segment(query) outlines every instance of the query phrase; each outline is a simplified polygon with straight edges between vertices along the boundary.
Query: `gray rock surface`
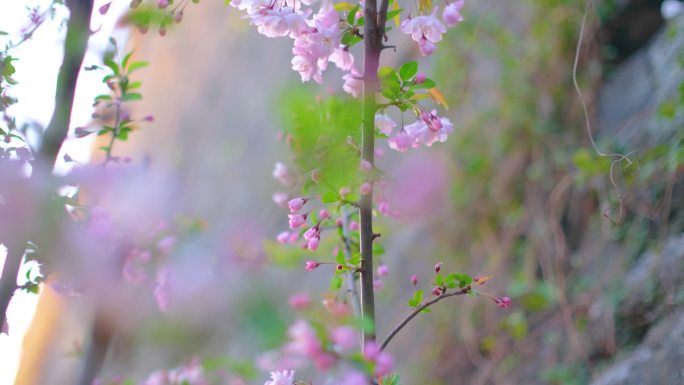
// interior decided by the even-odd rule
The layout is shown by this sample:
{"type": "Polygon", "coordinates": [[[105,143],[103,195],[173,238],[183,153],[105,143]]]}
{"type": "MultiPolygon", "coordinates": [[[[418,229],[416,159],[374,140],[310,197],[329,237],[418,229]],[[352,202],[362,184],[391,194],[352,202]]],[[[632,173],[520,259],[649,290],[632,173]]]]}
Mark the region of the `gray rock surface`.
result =
{"type": "Polygon", "coordinates": [[[598,111],[597,115],[599,136],[604,142],[615,143],[629,151],[640,151],[654,145],[667,141],[684,122],[684,114],[680,113],[672,120],[663,119],[657,113],[659,106],[664,102],[676,96],[679,86],[684,79],[684,71],[681,64],[684,53],[684,16],[670,21],[653,39],[651,43],[636,53],[615,72],[603,86],[598,97],[598,111]]]}
{"type": "Polygon", "coordinates": [[[684,384],[684,311],[679,311],[663,320],[649,332],[644,342],[636,349],[625,357],[621,358],[590,385],[635,385],[639,384],[660,385],[679,385],[684,384]]]}

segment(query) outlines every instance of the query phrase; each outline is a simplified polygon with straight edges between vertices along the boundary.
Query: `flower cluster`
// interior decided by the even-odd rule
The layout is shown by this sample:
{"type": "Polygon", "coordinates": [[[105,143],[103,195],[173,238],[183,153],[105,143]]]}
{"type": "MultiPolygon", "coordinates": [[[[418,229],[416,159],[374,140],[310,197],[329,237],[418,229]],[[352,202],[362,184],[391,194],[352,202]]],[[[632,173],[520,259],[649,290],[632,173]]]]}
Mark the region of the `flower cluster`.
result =
{"type": "Polygon", "coordinates": [[[294,40],[292,52],[294,56],[291,61],[292,69],[299,73],[303,82],[313,80],[322,84],[322,73],[327,69],[328,63],[332,62],[343,71],[358,74],[354,66],[354,58],[348,50],[348,46],[341,45],[340,38],[340,18],[337,12],[330,4],[325,5],[316,13],[312,15],[312,9],[305,7],[312,3],[308,0],[297,1],[293,0],[266,1],[262,0],[236,0],[231,2],[232,6],[246,12],[245,18],[249,19],[252,25],[256,26],[259,33],[267,37],[289,37],[294,40]]]}
{"type": "Polygon", "coordinates": [[[198,359],[194,359],[186,365],[166,371],[158,371],[153,373],[144,381],[139,385],[209,385],[209,381],[206,377],[200,361],[198,359]]]}
{"type": "Polygon", "coordinates": [[[410,35],[413,40],[418,43],[419,50],[423,56],[428,56],[432,54],[436,47],[436,43],[442,40],[442,35],[447,31],[447,26],[451,27],[463,20],[460,11],[464,4],[464,0],[458,0],[453,3],[448,4],[444,9],[442,16],[442,21],[438,20],[437,14],[438,8],[434,8],[430,15],[420,15],[416,17],[405,19],[401,24],[401,31],[410,35]]]}
{"type": "Polygon", "coordinates": [[[390,148],[400,152],[404,152],[411,148],[416,148],[422,145],[430,147],[436,142],[445,142],[454,129],[454,125],[448,118],[438,116],[436,110],[432,110],[431,112],[423,111],[418,115],[419,119],[415,122],[405,126],[395,132],[396,123],[385,114],[376,114],[376,127],[378,131],[385,135],[389,136],[388,144],[390,148]]]}

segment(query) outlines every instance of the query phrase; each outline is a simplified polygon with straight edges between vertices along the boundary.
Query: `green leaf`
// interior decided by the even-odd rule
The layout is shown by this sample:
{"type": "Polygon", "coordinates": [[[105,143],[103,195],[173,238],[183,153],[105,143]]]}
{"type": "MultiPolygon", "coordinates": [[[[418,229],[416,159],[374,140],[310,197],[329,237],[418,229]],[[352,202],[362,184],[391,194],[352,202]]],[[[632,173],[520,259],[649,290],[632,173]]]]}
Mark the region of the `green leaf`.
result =
{"type": "Polygon", "coordinates": [[[110,95],[102,94],[97,96],[94,99],[98,101],[107,101],[112,100],[112,97],[110,95]]]}
{"type": "Polygon", "coordinates": [[[381,78],[397,77],[396,71],[392,68],[387,66],[380,68],[378,71],[378,77],[381,78]]]}
{"type": "Polygon", "coordinates": [[[337,202],[339,198],[339,196],[336,192],[330,191],[328,191],[323,194],[321,198],[322,203],[326,204],[330,203],[337,202]]]}
{"type": "Polygon", "coordinates": [[[410,61],[405,63],[400,67],[399,72],[400,79],[406,82],[413,78],[417,73],[418,69],[418,63],[415,61],[410,61]]]}
{"type": "Polygon", "coordinates": [[[339,290],[342,286],[343,280],[342,276],[338,275],[334,275],[336,276],[333,276],[330,282],[330,289],[333,290],[339,290]]]}
{"type": "Polygon", "coordinates": [[[350,10],[347,15],[347,21],[350,25],[354,25],[355,20],[356,18],[356,14],[358,11],[360,7],[360,4],[358,4],[350,10]]]}
{"type": "Polygon", "coordinates": [[[129,74],[130,74],[139,69],[146,67],[148,64],[147,62],[141,61],[138,61],[131,63],[127,70],[129,74]]]}
{"type": "Polygon", "coordinates": [[[130,90],[139,88],[141,86],[141,82],[140,81],[136,81],[129,84],[128,83],[127,89],[129,89],[130,90]]]}
{"type": "Polygon", "coordinates": [[[403,10],[404,9],[398,8],[400,9],[395,9],[388,12],[387,15],[387,20],[390,20],[399,15],[403,10]]]}
{"type": "Polygon", "coordinates": [[[8,33],[4,31],[0,31],[0,36],[4,36],[8,35],[8,33]]]}
{"type": "Polygon", "coordinates": [[[409,87],[412,89],[430,89],[435,87],[436,83],[431,79],[425,79],[422,83],[418,84],[414,84],[409,87]]]}
{"type": "Polygon", "coordinates": [[[125,56],[123,60],[122,61],[121,67],[125,70],[131,57],[133,53],[133,51],[132,51],[125,55],[125,56]]]}
{"type": "Polygon", "coordinates": [[[120,69],[117,63],[112,60],[112,58],[105,58],[103,61],[103,62],[106,66],[112,70],[113,74],[117,75],[120,73],[120,69]]]}
{"type": "Polygon", "coordinates": [[[139,93],[127,93],[122,96],[122,100],[125,101],[133,101],[140,100],[142,99],[142,95],[139,93]]]}

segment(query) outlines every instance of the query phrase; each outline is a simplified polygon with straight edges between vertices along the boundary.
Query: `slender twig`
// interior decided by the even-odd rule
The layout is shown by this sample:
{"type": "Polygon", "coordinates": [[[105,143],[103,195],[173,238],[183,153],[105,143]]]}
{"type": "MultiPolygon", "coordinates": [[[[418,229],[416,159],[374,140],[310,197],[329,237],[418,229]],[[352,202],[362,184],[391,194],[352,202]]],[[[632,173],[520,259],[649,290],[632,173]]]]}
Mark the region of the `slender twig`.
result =
{"type": "MultiPolygon", "coordinates": [[[[355,272],[350,269],[346,274],[348,290],[353,313],[356,319],[361,316],[360,301],[358,291],[354,276],[355,272]]],[[[341,210],[343,243],[344,245],[343,251],[347,262],[351,261],[352,253],[351,244],[349,236],[348,219],[346,208],[342,205],[341,210]]]]}
{"type": "MultiPolygon", "coordinates": [[[[364,15],[365,21],[364,30],[363,104],[362,127],[362,143],[361,158],[372,165],[374,164],[375,114],[377,109],[375,96],[377,89],[378,71],[380,55],[382,50],[382,34],[385,25],[378,26],[378,15],[377,0],[366,0],[364,8],[364,15]]],[[[372,327],[364,329],[362,344],[375,340],[375,311],[373,277],[373,259],[372,245],[373,241],[372,218],[372,192],[361,197],[359,204],[360,223],[361,281],[361,303],[363,319],[372,327]]],[[[386,20],[386,14],[379,19],[386,20]]]]}
{"type": "Polygon", "coordinates": [[[464,295],[468,293],[471,289],[471,286],[467,286],[462,289],[457,291],[444,293],[417,307],[408,315],[396,326],[392,330],[388,335],[383,341],[381,345],[381,349],[384,350],[389,343],[398,332],[404,327],[416,316],[422,311],[427,308],[443,299],[450,297],[464,295]]]}

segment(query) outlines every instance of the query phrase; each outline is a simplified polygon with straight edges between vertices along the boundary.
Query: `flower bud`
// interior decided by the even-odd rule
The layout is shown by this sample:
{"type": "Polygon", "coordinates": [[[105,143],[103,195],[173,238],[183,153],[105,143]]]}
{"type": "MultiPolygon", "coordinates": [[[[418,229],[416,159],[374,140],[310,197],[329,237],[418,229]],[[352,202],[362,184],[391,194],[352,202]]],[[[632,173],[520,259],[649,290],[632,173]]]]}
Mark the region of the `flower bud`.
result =
{"type": "Polygon", "coordinates": [[[412,285],[416,286],[418,282],[418,279],[416,275],[415,274],[410,277],[410,281],[412,285]]]}
{"type": "Polygon", "coordinates": [[[372,186],[369,182],[365,182],[360,186],[359,190],[362,196],[363,195],[367,195],[371,193],[372,191],[372,186]]]}
{"type": "Polygon", "coordinates": [[[420,84],[424,83],[426,79],[426,75],[423,73],[421,72],[416,75],[414,80],[415,84],[420,84]]]}
{"type": "Polygon", "coordinates": [[[321,265],[319,263],[315,261],[307,261],[305,267],[306,270],[308,271],[312,271],[321,265]]]}
{"type": "Polygon", "coordinates": [[[437,263],[434,268],[435,273],[439,273],[443,264],[442,262],[438,263],[437,263]]]}

